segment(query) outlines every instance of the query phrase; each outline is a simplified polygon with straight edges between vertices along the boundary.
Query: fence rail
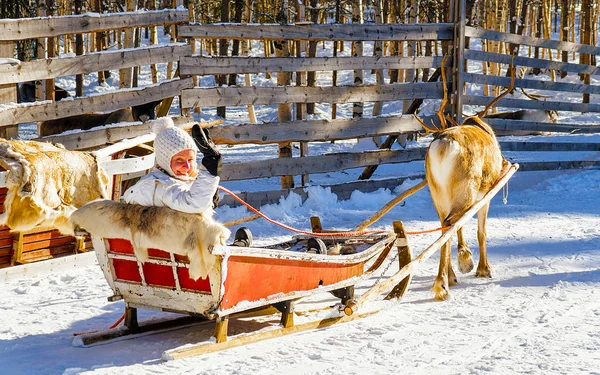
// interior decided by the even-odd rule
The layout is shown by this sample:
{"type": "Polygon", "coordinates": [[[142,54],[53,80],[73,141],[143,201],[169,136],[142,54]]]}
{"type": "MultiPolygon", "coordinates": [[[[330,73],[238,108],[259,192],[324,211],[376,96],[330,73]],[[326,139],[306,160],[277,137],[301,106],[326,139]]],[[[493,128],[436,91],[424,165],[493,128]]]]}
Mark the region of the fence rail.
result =
{"type": "Polygon", "coordinates": [[[79,56],[42,59],[22,62],[18,64],[0,64],[0,85],[55,78],[64,76],[80,74],[88,74],[104,70],[111,70],[143,65],[148,65],[173,61],[191,53],[191,46],[187,44],[170,44],[141,47],[133,49],[97,52],[79,56]]]}
{"type": "Polygon", "coordinates": [[[0,21],[0,41],[12,41],[59,36],[59,35],[96,32],[117,29],[130,28],[179,23],[187,23],[189,19],[188,10],[170,9],[165,10],[137,12],[133,13],[129,12],[106,14],[88,13],[81,15],[76,15],[53,17],[10,19],[4,19],[0,21]]]}
{"type": "Polygon", "coordinates": [[[372,56],[350,57],[275,57],[271,58],[253,57],[216,57],[194,56],[183,56],[180,61],[180,73],[186,75],[201,75],[226,74],[281,72],[324,71],[366,69],[380,69],[384,67],[388,69],[411,69],[438,68],[441,64],[442,57],[438,56],[430,57],[423,56],[419,57],[408,57],[392,56],[382,57],[372,56]]]}
{"type": "Polygon", "coordinates": [[[362,24],[358,27],[352,24],[302,25],[275,25],[253,24],[229,24],[210,24],[206,25],[194,24],[184,25],[179,28],[179,35],[183,37],[249,40],[291,40],[324,41],[392,41],[449,40],[453,38],[453,25],[448,23],[409,25],[411,24],[362,24]]]}
{"type": "Polygon", "coordinates": [[[182,90],[193,86],[192,78],[185,78],[162,82],[156,85],[134,88],[103,94],[55,102],[44,102],[26,103],[9,107],[0,111],[0,126],[57,119],[85,113],[106,111],[138,105],[179,95],[182,90]]]}

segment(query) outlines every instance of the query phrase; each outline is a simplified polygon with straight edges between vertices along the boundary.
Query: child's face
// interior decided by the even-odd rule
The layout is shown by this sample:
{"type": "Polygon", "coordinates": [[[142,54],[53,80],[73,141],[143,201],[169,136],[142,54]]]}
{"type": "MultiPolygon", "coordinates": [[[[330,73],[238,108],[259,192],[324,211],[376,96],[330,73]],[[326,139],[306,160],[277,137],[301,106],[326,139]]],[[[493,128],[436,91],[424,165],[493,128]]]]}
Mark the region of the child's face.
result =
{"type": "Polygon", "coordinates": [[[194,177],[197,175],[196,168],[196,151],[191,149],[187,149],[177,153],[172,157],[170,165],[171,169],[176,177],[194,177]]]}

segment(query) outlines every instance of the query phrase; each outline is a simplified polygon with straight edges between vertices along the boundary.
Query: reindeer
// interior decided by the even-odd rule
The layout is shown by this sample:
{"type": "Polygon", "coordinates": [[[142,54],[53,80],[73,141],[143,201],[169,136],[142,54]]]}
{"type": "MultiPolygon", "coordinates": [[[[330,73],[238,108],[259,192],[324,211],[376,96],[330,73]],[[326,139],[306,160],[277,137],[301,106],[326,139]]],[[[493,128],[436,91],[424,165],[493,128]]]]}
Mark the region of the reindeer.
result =
{"type": "Polygon", "coordinates": [[[76,129],[87,130],[96,127],[114,123],[140,121],[145,122],[156,118],[155,109],[162,101],[155,101],[149,103],[117,110],[109,113],[94,113],[77,115],[59,119],[45,121],[38,123],[38,136],[42,137],[57,134],[76,129]]]}
{"type": "MultiPolygon", "coordinates": [[[[446,128],[446,118],[443,113],[447,100],[446,92],[444,88],[444,98],[438,113],[442,125],[441,129],[431,130],[421,121],[426,130],[434,132],[434,139],[427,150],[425,162],[426,180],[429,187],[433,203],[443,227],[451,226],[472,206],[488,192],[499,178],[506,162],[502,156],[499,144],[492,128],[481,119],[490,108],[514,88],[514,68],[511,63],[512,73],[511,87],[492,102],[482,111],[473,116],[468,117],[462,125],[446,128]]],[[[451,244],[448,240],[441,248],[439,270],[432,289],[437,300],[446,300],[449,295],[449,287],[458,283],[451,262],[451,244]]],[[[489,209],[489,202],[477,212],[478,222],[478,240],[480,257],[475,276],[491,278],[492,274],[487,258],[486,239],[486,221],[489,209]]],[[[458,231],[458,268],[463,273],[470,272],[474,266],[471,251],[464,240],[462,227],[458,231]]],[[[441,76],[445,86],[445,74],[441,76]]]]}
{"type": "MultiPolygon", "coordinates": [[[[30,82],[25,82],[18,85],[17,96],[17,103],[35,102],[36,100],[35,92],[38,85],[42,85],[42,81],[28,81],[30,82]]],[[[64,89],[57,85],[55,85],[54,96],[54,101],[59,101],[68,97],[71,95],[64,89]]]]}

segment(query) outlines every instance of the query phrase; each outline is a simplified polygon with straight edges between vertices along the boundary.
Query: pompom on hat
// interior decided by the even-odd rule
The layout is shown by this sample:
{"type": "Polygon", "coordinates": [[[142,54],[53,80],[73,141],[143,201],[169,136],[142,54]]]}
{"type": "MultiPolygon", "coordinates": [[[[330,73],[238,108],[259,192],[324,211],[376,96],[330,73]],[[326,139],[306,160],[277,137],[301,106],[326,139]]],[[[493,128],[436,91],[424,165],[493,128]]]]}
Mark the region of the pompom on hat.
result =
{"type": "Polygon", "coordinates": [[[170,166],[172,157],[179,152],[184,150],[191,149],[197,152],[198,150],[193,139],[182,129],[175,127],[171,117],[163,117],[153,121],[152,130],[156,135],[154,142],[154,148],[156,160],[156,164],[161,168],[167,172],[170,176],[175,177],[175,175],[170,166]]]}

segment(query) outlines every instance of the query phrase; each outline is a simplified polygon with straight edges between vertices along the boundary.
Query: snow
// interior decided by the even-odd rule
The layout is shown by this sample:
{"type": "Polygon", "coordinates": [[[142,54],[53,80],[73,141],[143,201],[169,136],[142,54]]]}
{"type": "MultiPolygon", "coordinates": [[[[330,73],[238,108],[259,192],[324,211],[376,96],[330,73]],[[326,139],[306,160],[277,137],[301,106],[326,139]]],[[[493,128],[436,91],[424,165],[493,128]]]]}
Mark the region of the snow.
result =
{"type": "MultiPolygon", "coordinates": [[[[216,353],[169,362],[161,361],[163,351],[211,339],[212,327],[189,327],[86,348],[72,347],[73,334],[110,327],[123,313],[124,302],[106,302],[112,293],[98,265],[82,263],[77,268],[63,268],[52,273],[5,277],[0,293],[0,367],[3,374],[361,374],[515,374],[600,374],[600,170],[594,169],[560,171],[518,172],[509,183],[508,204],[503,204],[501,194],[493,199],[488,222],[488,255],[494,278],[484,279],[459,274],[459,285],[451,288],[449,301],[435,302],[430,290],[439,265],[437,253],[414,273],[410,289],[401,301],[384,303],[381,311],[363,319],[331,327],[269,340],[216,353]]],[[[419,181],[407,181],[393,191],[381,189],[371,193],[354,192],[349,200],[342,201],[321,185],[355,180],[360,169],[311,176],[308,200],[304,201],[294,193],[277,203],[260,208],[265,214],[288,225],[309,230],[309,217],[319,215],[325,228],[351,229],[401,192],[419,181]]],[[[396,207],[375,224],[372,229],[389,229],[393,220],[402,220],[408,232],[439,227],[427,188],[423,189],[396,207]]],[[[222,147],[226,162],[263,159],[276,156],[276,146],[251,146],[222,147]]],[[[291,233],[262,221],[244,224],[252,230],[256,246],[287,240],[291,233]]],[[[536,153],[506,153],[515,160],[600,159],[597,152],[558,153],[540,152],[536,153]]],[[[375,179],[423,173],[422,161],[378,167],[375,179]]],[[[326,142],[310,144],[310,154],[364,149],[367,144],[343,140],[334,144],[326,142]]],[[[277,189],[279,178],[224,183],[228,189],[251,191],[277,189]]],[[[511,137],[505,140],[598,142],[598,135],[555,135],[541,138],[511,137]]],[[[415,256],[436,239],[438,234],[412,235],[408,237],[415,256]]],[[[215,216],[224,222],[249,214],[244,208],[220,207],[215,216]]],[[[118,76],[115,72],[105,88],[98,86],[93,75],[85,76],[88,93],[112,91],[118,76]]],[[[264,323],[231,322],[232,335],[266,327],[264,323]]],[[[465,225],[465,235],[477,260],[476,220],[465,225]]],[[[245,108],[228,109],[227,125],[248,121],[245,108]]],[[[260,122],[276,120],[276,107],[256,107],[260,122]]],[[[140,320],[163,319],[179,315],[140,309],[140,320]]],[[[562,121],[598,123],[597,115],[583,114],[562,121]]],[[[317,104],[318,118],[328,118],[331,106],[317,104]]],[[[385,103],[384,114],[397,113],[402,103],[385,103]]],[[[72,76],[56,80],[59,85],[73,91],[72,76]]],[[[274,84],[262,75],[255,75],[252,82],[261,86],[274,84]]],[[[22,137],[34,137],[34,126],[21,126],[22,137]]],[[[427,100],[422,113],[431,113],[437,102],[427,100]]],[[[351,114],[351,105],[339,105],[339,115],[351,114]]],[[[351,72],[340,72],[340,82],[351,82],[351,72]]],[[[375,279],[357,287],[357,294],[363,293],[375,279]]],[[[146,66],[139,82],[151,82],[146,66]]],[[[399,268],[393,262],[384,277],[392,275],[399,268]]],[[[213,118],[214,110],[209,109],[197,118],[213,118]]],[[[409,147],[425,146],[431,139],[422,139],[409,147]]],[[[203,86],[212,85],[212,77],[201,77],[203,86]]],[[[325,86],[331,76],[318,74],[325,86]]],[[[333,300],[326,295],[319,302],[325,305],[333,300]]],[[[365,43],[365,54],[371,54],[372,44],[365,43]]],[[[374,304],[364,307],[369,310],[382,306],[374,304]]],[[[365,74],[367,83],[375,76],[365,74]]],[[[260,55],[260,47],[252,50],[260,55]]],[[[319,55],[328,52],[319,48],[319,55]]]]}

